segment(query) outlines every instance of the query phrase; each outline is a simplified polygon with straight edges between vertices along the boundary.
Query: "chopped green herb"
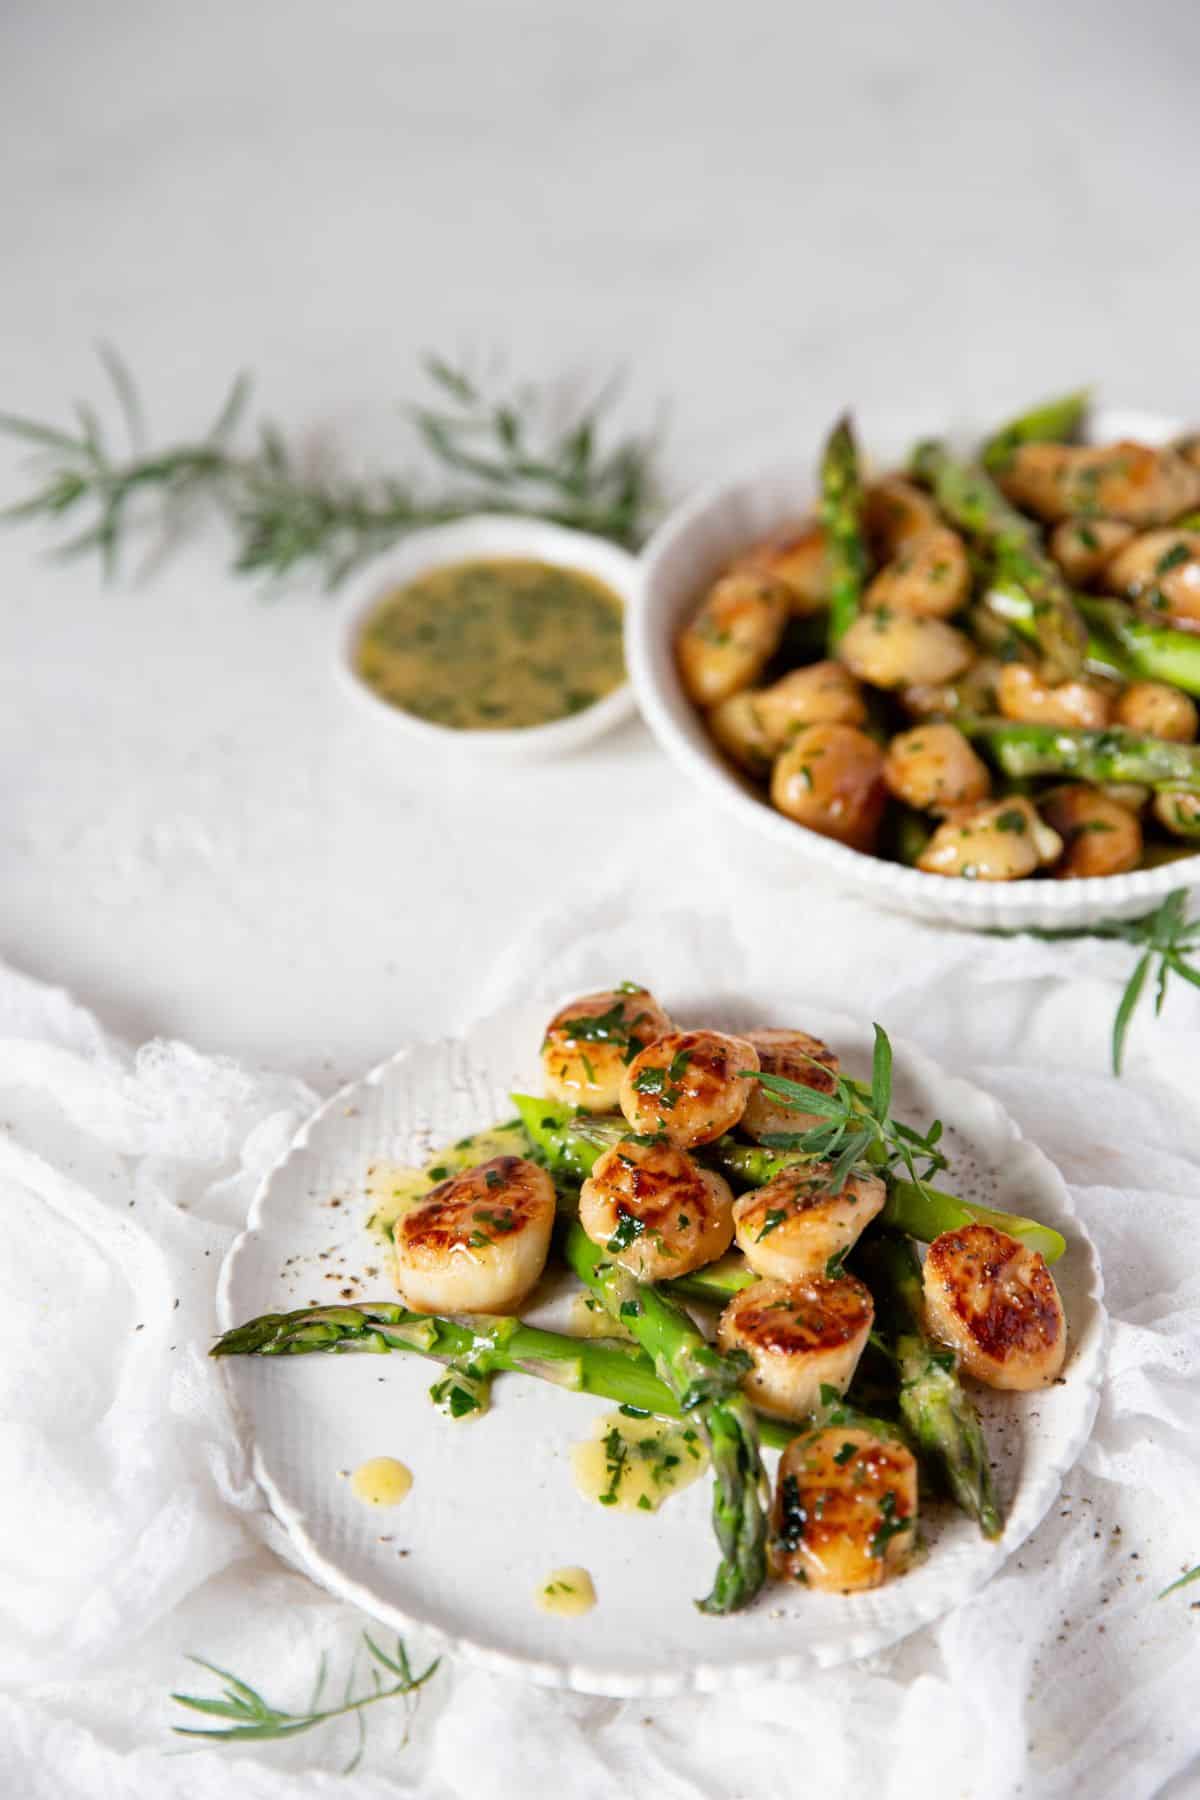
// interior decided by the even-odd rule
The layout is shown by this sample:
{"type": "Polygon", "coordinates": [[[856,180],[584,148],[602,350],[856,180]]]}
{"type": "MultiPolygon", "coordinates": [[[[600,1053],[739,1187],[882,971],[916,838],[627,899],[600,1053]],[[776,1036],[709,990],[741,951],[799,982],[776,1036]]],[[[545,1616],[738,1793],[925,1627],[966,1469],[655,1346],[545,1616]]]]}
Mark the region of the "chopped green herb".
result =
{"type": "Polygon", "coordinates": [[[764,1237],[784,1223],[788,1216],[787,1209],[783,1208],[771,1208],[766,1212],[763,1224],[757,1235],[756,1241],[761,1241],[764,1237]]]}
{"type": "Polygon", "coordinates": [[[841,1447],[834,1455],[833,1460],[839,1466],[843,1467],[856,1455],[857,1447],[854,1443],[848,1441],[843,1443],[841,1447]]]}
{"type": "Polygon", "coordinates": [[[1025,833],[1028,827],[1028,821],[1026,816],[1020,809],[1012,808],[1000,813],[995,821],[996,828],[1000,831],[1020,835],[1025,833]]]}

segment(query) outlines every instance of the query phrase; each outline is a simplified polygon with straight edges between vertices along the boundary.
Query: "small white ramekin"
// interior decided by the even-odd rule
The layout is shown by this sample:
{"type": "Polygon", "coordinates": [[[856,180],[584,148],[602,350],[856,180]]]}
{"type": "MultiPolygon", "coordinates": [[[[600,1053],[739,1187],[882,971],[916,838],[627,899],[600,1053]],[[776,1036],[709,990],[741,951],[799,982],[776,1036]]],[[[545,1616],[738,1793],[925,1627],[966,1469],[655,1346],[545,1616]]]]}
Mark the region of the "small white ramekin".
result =
{"type": "MultiPolygon", "coordinates": [[[[673,643],[684,618],[725,565],[743,549],[813,510],[816,443],[791,460],[707,487],[667,516],[642,555],[642,576],[635,603],[627,613],[626,656],[638,704],[647,725],[673,761],[738,831],[744,848],[776,881],[799,886],[816,876],[892,910],[972,928],[1073,927],[1149,911],[1173,888],[1200,885],[1200,857],[1119,876],[1060,881],[1050,879],[987,883],[931,875],[853,850],[804,828],[779,813],[723,759],[679,683],[673,643]]],[[[1099,441],[1128,437],[1159,443],[1179,433],[1179,423],[1156,415],[1105,410],[1095,417],[1091,434],[1099,441]]],[[[929,428],[927,419],[912,430],[893,420],[878,434],[867,429],[863,440],[882,468],[929,428]]]]}
{"type": "Polygon", "coordinates": [[[344,687],[378,724],[398,734],[447,750],[508,759],[531,759],[555,756],[578,748],[632,716],[635,701],[628,681],[581,711],[542,726],[495,730],[458,730],[419,718],[384,700],[365,683],[355,668],[355,654],[366,620],[388,592],[435,569],[463,561],[491,558],[531,559],[594,576],[619,594],[628,617],[638,586],[638,562],[630,553],[603,539],[533,519],[483,514],[412,534],[391,551],[373,560],[347,586],[337,620],[336,665],[344,687]]]}

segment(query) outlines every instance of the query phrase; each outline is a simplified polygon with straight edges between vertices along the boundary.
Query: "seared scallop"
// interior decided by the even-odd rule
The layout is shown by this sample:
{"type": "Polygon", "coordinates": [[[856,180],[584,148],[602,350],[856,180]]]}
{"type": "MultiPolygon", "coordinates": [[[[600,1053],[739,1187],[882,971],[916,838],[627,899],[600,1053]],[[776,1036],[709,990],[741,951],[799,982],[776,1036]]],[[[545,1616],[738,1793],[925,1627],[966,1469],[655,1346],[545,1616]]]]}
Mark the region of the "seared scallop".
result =
{"type": "Polygon", "coordinates": [[[747,1351],[753,1363],[743,1385],[756,1406],[775,1416],[802,1422],[822,1403],[822,1389],[846,1392],[870,1333],[874,1312],[870,1291],[856,1278],[843,1274],[837,1277],[815,1276],[796,1281],[760,1280],[737,1294],[724,1309],[717,1330],[721,1349],[747,1351]]]}
{"type": "Polygon", "coordinates": [[[861,850],[871,849],[888,798],[882,779],[883,754],[874,740],[858,728],[830,721],[801,727],[774,765],[770,790],[772,803],[779,811],[815,832],[861,850]]]}
{"type": "Polygon", "coordinates": [[[1144,844],[1138,813],[1086,783],[1070,784],[1039,796],[1039,809],[1044,820],[1063,840],[1064,852],[1053,873],[1061,880],[1120,874],[1138,868],[1144,844]]]}
{"type": "Polygon", "coordinates": [[[907,614],[945,619],[962,609],[970,595],[971,573],[964,543],[957,533],[945,527],[936,527],[908,540],[867,586],[863,603],[870,611],[884,608],[907,614]]]}
{"type": "Polygon", "coordinates": [[[640,1052],[624,1071],[620,1092],[620,1108],[636,1133],[665,1135],[672,1143],[685,1147],[712,1141],[736,1125],[744,1113],[754,1086],[752,1075],[760,1067],[757,1052],[746,1039],[711,1031],[668,1033],[640,1052]]]}
{"type": "Polygon", "coordinates": [[[885,759],[883,773],[889,792],[917,810],[944,813],[956,807],[981,801],[989,795],[991,787],[990,773],[958,726],[948,722],[931,721],[892,737],[885,759]]]}
{"type": "Polygon", "coordinates": [[[811,1432],[792,1441],[781,1457],[773,1508],[770,1559],[775,1574],[822,1590],[845,1593],[875,1588],[906,1566],[915,1545],[918,1499],[916,1462],[910,1450],[896,1439],[878,1437],[860,1428],[835,1426],[811,1432]]]}
{"type": "Polygon", "coordinates": [[[935,503],[925,491],[899,476],[893,475],[882,478],[868,487],[864,497],[864,523],[872,552],[877,561],[885,562],[893,558],[900,549],[922,534],[939,527],[942,521],[935,503]]]}
{"type": "MultiPolygon", "coordinates": [[[[758,1028],[743,1035],[757,1053],[761,1072],[807,1086],[824,1095],[835,1092],[839,1062],[835,1053],[821,1041],[799,1030],[758,1028]]],[[[773,1095],[764,1083],[756,1080],[740,1122],[742,1131],[757,1141],[774,1134],[804,1132],[820,1122],[823,1116],[773,1095]]]]}
{"type": "Polygon", "coordinates": [[[1132,600],[1141,612],[1164,621],[1177,620],[1190,629],[1200,623],[1200,531],[1163,529],[1146,532],[1132,539],[1106,564],[1103,586],[1132,600]]]}
{"type": "Polygon", "coordinates": [[[671,1030],[671,1020],[647,990],[627,982],[622,988],[584,995],[561,1008],[548,1024],[541,1049],[546,1095],[590,1112],[616,1111],[624,1068],[644,1046],[671,1030]]]}
{"type": "Polygon", "coordinates": [[[955,680],[968,669],[974,654],[971,642],[963,633],[941,619],[900,612],[881,606],[875,610],[862,612],[845,633],[837,652],[852,673],[868,684],[885,689],[947,683],[955,680]]]}
{"type": "Polygon", "coordinates": [[[677,638],[676,653],[681,680],[692,702],[707,708],[735,693],[753,685],[779,644],[791,605],[789,590],[774,578],[750,571],[728,573],[715,584],[677,638]]]}
{"type": "Polygon", "coordinates": [[[1036,669],[1018,661],[1005,665],[997,686],[999,712],[1013,721],[1088,729],[1103,729],[1110,721],[1112,709],[1111,695],[1095,681],[1075,679],[1056,684],[1047,683],[1036,669]]]}
{"type": "Polygon", "coordinates": [[[720,1174],[698,1167],[686,1151],[666,1141],[649,1143],[627,1138],[599,1158],[580,1192],[579,1219],[586,1234],[641,1280],[652,1282],[681,1276],[719,1258],[729,1247],[733,1233],[731,1190],[720,1174]]]}
{"type": "Polygon", "coordinates": [[[759,1188],[745,1192],[733,1205],[734,1236],[748,1263],[758,1276],[788,1281],[835,1271],[841,1259],[881,1210],[887,1196],[884,1182],[872,1174],[850,1174],[836,1192],[829,1192],[830,1165],[817,1163],[787,1169],[759,1188]]]}
{"type": "Polygon", "coordinates": [[[733,569],[767,576],[781,584],[788,592],[791,611],[797,615],[810,615],[820,611],[830,602],[831,572],[824,530],[820,523],[814,521],[792,530],[786,530],[758,544],[738,558],[733,569]]]}
{"type": "Polygon", "coordinates": [[[503,1313],[513,1311],[535,1285],[546,1262],[555,1215],[555,1191],[549,1174],[531,1162],[514,1156],[500,1156],[446,1180],[401,1215],[393,1229],[395,1282],[407,1306],[425,1313],[503,1313]]]}
{"type": "Polygon", "coordinates": [[[1157,448],[1126,440],[1107,446],[1076,446],[1035,442],[1019,447],[998,480],[1010,500],[1046,521],[1096,516],[1146,527],[1167,523],[1200,503],[1200,470],[1174,448],[1157,448]]]}
{"type": "Polygon", "coordinates": [[[928,1327],[956,1351],[964,1371],[990,1387],[1015,1390],[1035,1389],[1054,1381],[1063,1366],[1067,1339],[1065,1316],[1059,1293],[1042,1255],[992,1227],[976,1223],[938,1237],[930,1247],[922,1272],[928,1327]]]}
{"type": "Polygon", "coordinates": [[[1009,796],[953,812],[935,831],[916,861],[919,868],[928,873],[986,881],[1018,880],[1034,874],[1038,867],[1055,862],[1063,851],[1062,839],[1043,821],[1030,800],[1023,796],[1009,796]]]}

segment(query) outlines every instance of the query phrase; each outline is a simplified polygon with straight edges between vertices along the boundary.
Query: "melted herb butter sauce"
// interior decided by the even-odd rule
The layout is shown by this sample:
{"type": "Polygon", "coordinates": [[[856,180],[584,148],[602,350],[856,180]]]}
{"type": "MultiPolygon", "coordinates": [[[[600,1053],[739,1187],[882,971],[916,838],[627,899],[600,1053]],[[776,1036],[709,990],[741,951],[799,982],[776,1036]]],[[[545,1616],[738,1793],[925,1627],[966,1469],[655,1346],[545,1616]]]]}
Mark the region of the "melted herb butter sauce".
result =
{"type": "Polygon", "coordinates": [[[596,1600],[595,1588],[589,1572],[583,1568],[575,1566],[555,1570],[537,1590],[536,1601],[541,1610],[558,1616],[571,1617],[582,1615],[594,1607],[596,1600]]]}
{"type": "Polygon", "coordinates": [[[694,1425],[632,1414],[623,1410],[601,1416],[594,1422],[592,1437],[571,1447],[571,1464],[576,1487],[581,1496],[620,1511],[656,1511],[665,1499],[693,1483],[708,1466],[708,1452],[694,1425]]]}
{"type": "Polygon", "coordinates": [[[412,1474],[406,1465],[392,1457],[383,1456],[370,1459],[355,1469],[350,1479],[351,1489],[356,1498],[366,1505],[374,1507],[390,1507],[401,1503],[407,1496],[412,1486],[412,1474]]]}
{"type": "Polygon", "coordinates": [[[385,1241],[391,1242],[391,1230],[397,1218],[441,1182],[458,1173],[499,1156],[529,1156],[528,1140],[519,1122],[508,1122],[489,1127],[434,1152],[425,1164],[420,1168],[383,1161],[376,1162],[367,1171],[365,1186],[371,1208],[366,1228],[385,1241]]]}
{"type": "Polygon", "coordinates": [[[459,730],[501,730],[539,726],[583,710],[618,686],[624,678],[621,599],[591,575],[533,560],[491,559],[461,563],[429,572],[388,594],[368,618],[356,651],[355,666],[362,679],[385,701],[424,720],[459,730]]]}

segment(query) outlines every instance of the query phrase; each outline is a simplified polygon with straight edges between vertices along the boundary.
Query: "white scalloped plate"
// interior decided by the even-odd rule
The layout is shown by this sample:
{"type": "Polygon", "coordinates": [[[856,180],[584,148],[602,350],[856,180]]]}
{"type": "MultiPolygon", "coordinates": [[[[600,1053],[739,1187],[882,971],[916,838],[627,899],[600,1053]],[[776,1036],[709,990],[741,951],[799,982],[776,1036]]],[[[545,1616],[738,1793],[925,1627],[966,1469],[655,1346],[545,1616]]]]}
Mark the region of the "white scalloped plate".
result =
{"type": "MultiPolygon", "coordinates": [[[[713,1620],[694,1609],[716,1566],[707,1481],[698,1482],[653,1514],[614,1513],[578,1497],[567,1456],[607,1403],[519,1377],[501,1377],[489,1415],[466,1423],[446,1420],[426,1398],[435,1365],[414,1356],[347,1355],[229,1361],[223,1365],[253,1451],[255,1474],[313,1578],[397,1630],[418,1626],[447,1649],[498,1672],[594,1694],[661,1696],[802,1673],[880,1650],[954,1607],[986,1582],[1038,1524],[1090,1434],[1103,1370],[1105,1326],[1098,1260],[1057,1171],[992,1099],[903,1043],[896,1043],[896,1098],[901,1117],[945,1120],[955,1190],[1036,1217],[1064,1232],[1069,1248],[1055,1269],[1072,1333],[1063,1382],[1033,1396],[980,1395],[1008,1522],[1002,1541],[989,1545],[962,1516],[937,1506],[922,1514],[929,1554],[908,1574],[874,1593],[839,1598],[771,1585],[744,1614],[713,1620]],[[365,1510],[339,1473],[377,1455],[395,1455],[415,1473],[412,1493],[395,1511],[365,1510]],[[585,1617],[560,1620],[535,1608],[534,1591],[553,1569],[580,1564],[592,1572],[599,1604],[585,1617]]],[[[466,1041],[416,1045],[338,1094],[316,1114],[263,1185],[222,1270],[217,1311],[222,1329],[260,1313],[334,1301],[346,1287],[365,1297],[389,1294],[378,1243],[366,1233],[365,1171],[377,1159],[417,1163],[437,1146],[510,1114],[506,1093],[533,1081],[545,1006],[514,1008],[476,1027],[466,1041]]],[[[834,1044],[853,1073],[868,1068],[870,1032],[856,1022],[805,1010],[802,1022],[834,1044]]],[[[563,1324],[570,1280],[562,1276],[529,1315],[544,1323],[563,1324]]],[[[704,1024],[752,1024],[729,999],[704,1010],[704,1024]]]]}

